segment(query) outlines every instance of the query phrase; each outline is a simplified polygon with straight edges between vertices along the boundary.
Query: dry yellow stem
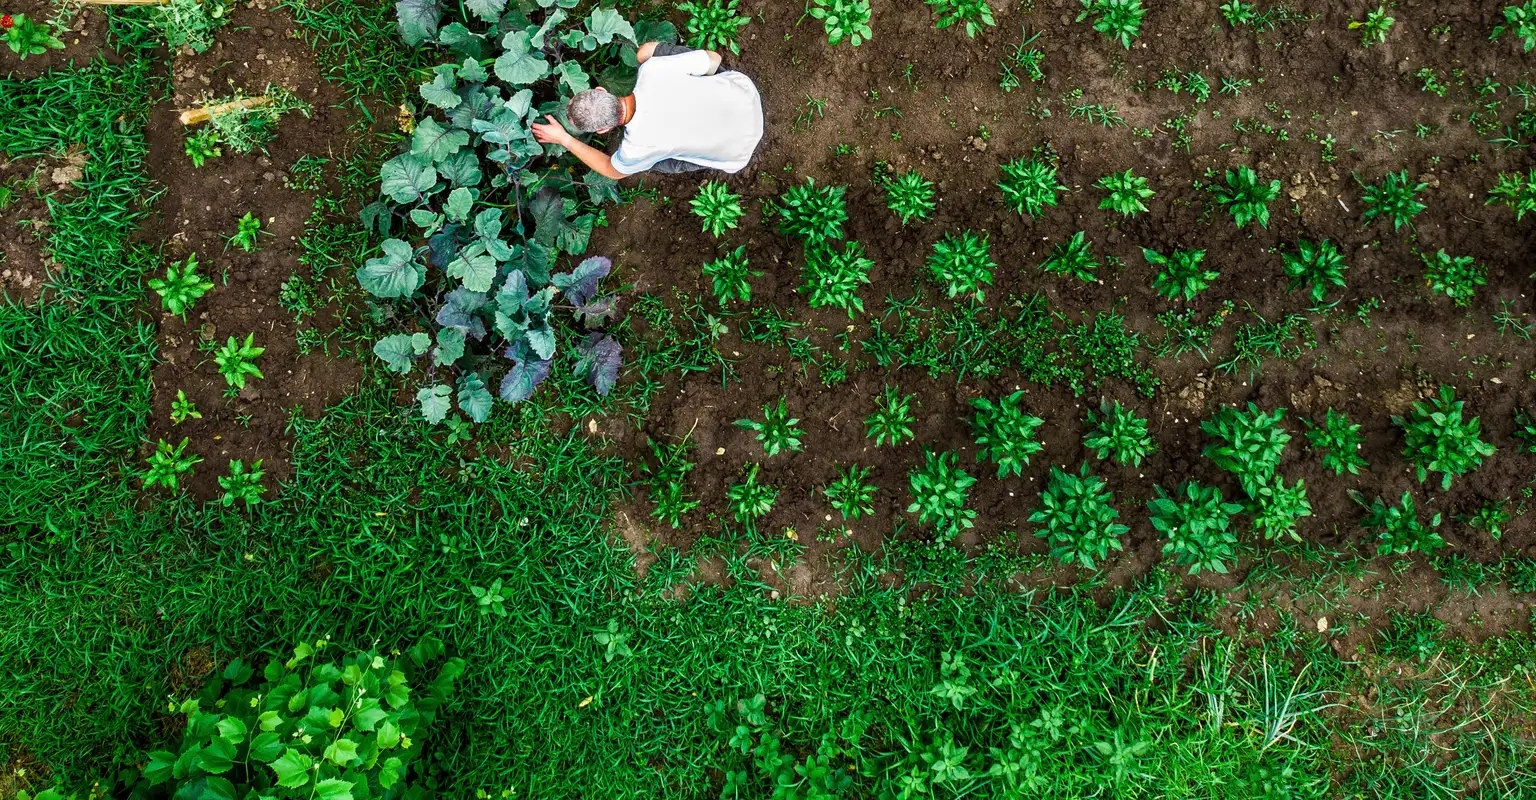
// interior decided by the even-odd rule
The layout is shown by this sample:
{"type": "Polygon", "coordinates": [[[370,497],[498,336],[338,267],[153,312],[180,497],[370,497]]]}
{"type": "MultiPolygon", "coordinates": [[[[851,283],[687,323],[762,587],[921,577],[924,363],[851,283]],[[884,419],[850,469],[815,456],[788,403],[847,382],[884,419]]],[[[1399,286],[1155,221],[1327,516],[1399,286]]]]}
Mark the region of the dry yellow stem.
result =
{"type": "Polygon", "coordinates": [[[239,108],[254,108],[271,104],[272,98],[265,96],[259,96],[197,109],[189,109],[181,111],[179,116],[180,120],[184,125],[191,126],[201,124],[210,120],[212,116],[226,113],[239,108]]]}

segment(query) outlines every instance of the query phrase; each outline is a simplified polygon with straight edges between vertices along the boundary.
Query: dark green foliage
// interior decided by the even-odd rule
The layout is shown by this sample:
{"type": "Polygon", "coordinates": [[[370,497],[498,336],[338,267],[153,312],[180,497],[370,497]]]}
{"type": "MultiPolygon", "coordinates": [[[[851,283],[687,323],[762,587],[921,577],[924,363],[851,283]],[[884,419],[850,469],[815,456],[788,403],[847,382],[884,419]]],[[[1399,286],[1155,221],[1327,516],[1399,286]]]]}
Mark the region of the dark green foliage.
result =
{"type": "Polygon", "coordinates": [[[887,385],[884,389],[882,395],[876,399],[876,411],[865,420],[867,438],[873,438],[877,447],[888,443],[893,446],[899,445],[914,438],[912,427],[916,420],[911,407],[916,395],[902,395],[896,387],[887,385]]]}
{"type": "Polygon", "coordinates": [[[1254,496],[1251,509],[1254,529],[1263,534],[1267,540],[1288,536],[1297,541],[1301,540],[1295,529],[1301,518],[1312,515],[1312,508],[1307,496],[1304,480],[1298,480],[1294,486],[1286,487],[1282,475],[1276,475],[1270,483],[1260,486],[1254,496]]]}
{"type": "Polygon", "coordinates": [[[1257,405],[1249,402],[1246,413],[1233,408],[1222,408],[1212,419],[1201,422],[1201,429],[1214,441],[1203,449],[1203,455],[1212,460],[1219,468],[1234,474],[1250,497],[1255,495],[1259,487],[1268,484],[1278,467],[1286,445],[1292,438],[1282,425],[1286,409],[1280,409],[1268,414],[1260,411],[1257,405]]]}
{"type": "Polygon", "coordinates": [[[226,249],[234,247],[244,252],[256,252],[259,248],[258,238],[260,234],[265,233],[270,236],[270,232],[263,231],[261,220],[252,213],[248,212],[237,222],[237,232],[226,240],[226,249]]]}
{"type": "Polygon", "coordinates": [[[1312,447],[1320,454],[1323,466],[1337,475],[1342,475],[1346,472],[1355,475],[1368,466],[1367,461],[1359,454],[1364,442],[1361,425],[1352,423],[1346,414],[1329,408],[1322,426],[1314,426],[1310,421],[1304,420],[1308,428],[1306,435],[1312,447]]]}
{"type": "Polygon", "coordinates": [[[1156,451],[1157,446],[1148,429],[1148,421],[1136,413],[1134,409],[1104,397],[1101,401],[1099,413],[1090,409],[1087,413],[1088,430],[1084,437],[1084,446],[1093,451],[1098,459],[1110,458],[1123,465],[1138,468],[1145,457],[1156,451]]]}
{"type": "Polygon", "coordinates": [[[62,49],[65,45],[43,25],[30,18],[25,14],[5,14],[6,27],[0,30],[0,40],[4,41],[8,48],[22,60],[34,55],[40,55],[51,49],[62,49]]]}
{"type": "Polygon", "coordinates": [[[172,402],[171,407],[170,418],[173,424],[179,424],[189,419],[201,419],[202,415],[197,409],[194,402],[187,398],[184,390],[178,389],[176,398],[172,402]]]}
{"type": "Polygon", "coordinates": [[[1517,407],[1514,412],[1515,431],[1513,435],[1523,446],[1523,451],[1528,454],[1536,454],[1536,418],[1526,409],[1517,407]]]}
{"type": "Polygon", "coordinates": [[[817,187],[813,178],[807,177],[806,183],[792,187],[781,198],[777,207],[780,231],[788,235],[800,237],[809,245],[814,245],[842,237],[842,224],[847,218],[844,186],[831,186],[817,187]]]}
{"type": "Polygon", "coordinates": [[[1463,522],[1473,529],[1486,532],[1493,539],[1497,541],[1501,538],[1503,531],[1503,526],[1511,520],[1506,501],[1501,500],[1484,503],[1471,513],[1459,518],[1463,522]]]}
{"type": "Polygon", "coordinates": [[[909,170],[898,178],[883,181],[879,184],[886,191],[888,208],[899,217],[903,225],[910,224],[913,220],[926,221],[936,207],[934,184],[915,171],[909,170]]]}
{"type": "Polygon", "coordinates": [[[1243,509],[1240,505],[1223,501],[1220,490],[1214,487],[1204,487],[1193,481],[1187,481],[1175,495],[1170,497],[1160,485],[1156,487],[1157,496],[1146,502],[1151,525],[1167,539],[1162,552],[1173,556],[1177,564],[1189,567],[1190,574],[1197,574],[1202,570],[1226,573],[1228,563],[1234,559],[1237,537],[1230,529],[1230,517],[1243,509]]]}
{"type": "Polygon", "coordinates": [[[1439,526],[1442,518],[1438,513],[1434,515],[1428,526],[1419,521],[1414,500],[1410,492],[1404,492],[1399,507],[1387,506],[1379,496],[1367,505],[1358,493],[1351,491],[1351,497],[1367,511],[1361,523],[1362,528],[1378,533],[1378,553],[1383,556],[1398,555],[1416,552],[1429,555],[1445,544],[1444,539],[1433,529],[1439,526]]]}
{"type": "Polygon", "coordinates": [[[874,266],[872,261],[864,257],[862,246],[856,242],[845,242],[840,250],[830,243],[806,247],[803,290],[811,308],[832,307],[846,311],[851,319],[857,312],[864,312],[864,303],[856,294],[862,286],[870,283],[869,272],[874,266]]]}
{"type": "Polygon", "coordinates": [[[779,494],[779,489],[773,485],[760,483],[758,479],[761,464],[752,463],[742,480],[727,488],[727,498],[734,517],[739,522],[749,525],[766,516],[772,511],[779,494]]]}
{"type": "Polygon", "coordinates": [[[934,244],[934,251],[929,257],[927,263],[931,274],[936,283],[944,289],[948,297],[970,294],[977,303],[984,301],[983,285],[992,283],[992,270],[997,266],[990,256],[989,235],[984,233],[980,235],[968,230],[958,235],[950,233],[934,244]]]}
{"type": "Polygon", "coordinates": [[[185,318],[186,311],[208,291],[214,288],[214,284],[197,273],[198,260],[194,252],[180,265],[173,263],[167,266],[164,278],[153,278],[147,281],[148,287],[160,295],[163,306],[167,312],[185,318]]]}
{"type": "Polygon", "coordinates": [[[1107,192],[1107,195],[1098,208],[1102,210],[1112,210],[1129,217],[1149,210],[1143,201],[1157,194],[1150,187],[1148,178],[1135,176],[1132,169],[1128,169],[1123,172],[1110,174],[1095,182],[1094,186],[1107,192]]]}
{"type": "Polygon", "coordinates": [[[262,379],[264,376],[254,361],[265,352],[265,347],[254,346],[254,334],[248,334],[243,342],[237,342],[236,337],[229,337],[225,345],[218,350],[214,359],[220,374],[225,378],[228,385],[236,389],[244,389],[248,377],[262,379]]]}
{"type": "Polygon", "coordinates": [[[1477,288],[1486,284],[1486,270],[1471,256],[1449,256],[1443,248],[1432,255],[1420,254],[1425,266],[1425,283],[1432,291],[1450,298],[1457,306],[1469,306],[1477,288]]]}
{"type": "Polygon", "coordinates": [[[846,38],[855,48],[872,37],[870,22],[872,13],[869,0],[813,0],[808,12],[811,17],[823,20],[828,39],[828,44],[835,46],[846,38]]]}
{"type": "Polygon", "coordinates": [[[680,528],[683,516],[697,509],[701,503],[688,493],[686,482],[687,476],[696,465],[688,459],[689,442],[685,440],[674,444],[664,444],[653,439],[649,443],[655,464],[644,463],[641,468],[646,472],[650,499],[653,506],[652,517],[665,522],[674,529],[680,528]]]}
{"type": "Polygon", "coordinates": [[[1490,190],[1487,204],[1501,203],[1514,211],[1517,222],[1522,221],[1525,213],[1536,213],[1536,169],[1532,169],[1525,177],[1517,173],[1500,173],[1495,186],[1490,190]]]}
{"type": "Polygon", "coordinates": [[[1140,30],[1146,11],[1141,0],[1082,0],[1083,10],[1075,20],[1080,22],[1092,16],[1094,19],[1093,28],[1129,50],[1133,40],[1139,37],[1140,30]]]}
{"type": "Polygon", "coordinates": [[[1280,180],[1272,180],[1266,185],[1261,184],[1257,174],[1252,168],[1245,165],[1226,172],[1226,188],[1216,188],[1215,193],[1217,201],[1227,206],[1236,226],[1241,229],[1256,220],[1263,227],[1267,227],[1270,215],[1267,205],[1278,198],[1281,190],[1280,180]]]}
{"type": "Polygon", "coordinates": [[[1085,462],[1076,476],[1052,466],[1047,486],[1041,497],[1041,508],[1030,515],[1029,521],[1043,526],[1035,535],[1048,541],[1051,547],[1051,555],[1064,563],[1074,563],[1091,570],[1106,559],[1110,550],[1124,550],[1119,537],[1130,530],[1127,526],[1115,522],[1120,513],[1112,506],[1113,494],[1108,491],[1104,481],[1091,473],[1085,462]]]}
{"type": "Polygon", "coordinates": [[[1293,291],[1304,286],[1310,286],[1310,295],[1314,303],[1322,303],[1327,293],[1332,289],[1345,287],[1343,272],[1349,268],[1344,264],[1343,257],[1330,240],[1324,240],[1316,244],[1305,240],[1297,240],[1297,254],[1282,253],[1284,271],[1291,280],[1288,289],[1293,291]]]}
{"type": "Polygon", "coordinates": [[[1351,21],[1347,27],[1351,30],[1361,30],[1361,45],[1368,48],[1375,44],[1384,43],[1395,21],[1394,17],[1388,16],[1386,6],[1379,6],[1375,10],[1368,12],[1365,20],[1351,21]]]}
{"type": "Polygon", "coordinates": [[[1522,4],[1513,4],[1503,8],[1504,23],[1494,27],[1489,39],[1497,39],[1505,33],[1512,33],[1518,39],[1523,40],[1523,52],[1529,53],[1536,48],[1536,0],[1527,0],[1522,4]]]}
{"type": "Polygon", "coordinates": [[[1079,231],[1066,241],[1053,246],[1052,253],[1041,265],[1041,269],[1047,272],[1060,275],[1076,277],[1085,282],[1092,282],[1096,279],[1095,271],[1101,264],[1091,251],[1091,243],[1087,241],[1085,232],[1079,231]]]}
{"type": "Polygon", "coordinates": [[[784,451],[799,452],[803,449],[800,438],[802,431],[798,424],[800,420],[789,416],[786,399],[781,397],[776,406],[770,404],[763,406],[764,422],[759,422],[748,419],[735,420],[734,425],[754,432],[756,438],[762,445],[767,456],[772,457],[784,451]]]}
{"type": "Polygon", "coordinates": [[[1001,165],[1003,179],[998,185],[1003,195],[1005,206],[1022,215],[1038,218],[1046,208],[1058,206],[1058,193],[1067,191],[1067,187],[1059,183],[1057,177],[1057,167],[1043,161],[1022,157],[1001,165]]]}
{"type": "Polygon", "coordinates": [[[969,490],[977,480],[956,464],[956,456],[952,453],[938,453],[925,449],[923,465],[909,472],[909,482],[913,501],[906,511],[918,514],[919,523],[936,527],[942,535],[953,537],[974,526],[976,511],[965,507],[969,490]]]}
{"type": "Polygon", "coordinates": [[[1160,295],[1169,299],[1182,298],[1190,301],[1200,292],[1206,289],[1220,275],[1218,271],[1202,268],[1206,250],[1179,250],[1166,257],[1150,249],[1143,248],[1143,254],[1150,265],[1160,268],[1153,282],[1153,288],[1160,295]]]}
{"type": "Polygon", "coordinates": [[[141,477],[143,487],[164,486],[174,491],[178,489],[180,477],[194,474],[194,466],[204,460],[194,453],[187,453],[188,439],[184,437],[175,447],[163,440],[158,441],[155,451],[145,460],[149,467],[141,477]]]}
{"type": "Polygon", "coordinates": [[[752,17],[738,13],[739,0],[692,0],[678,4],[677,9],[690,15],[686,26],[689,44],[696,48],[715,50],[729,49],[732,53],[740,53],[738,39],[741,28],[750,23],[752,17]]]}
{"type": "Polygon", "coordinates": [[[713,291],[719,304],[723,306],[732,301],[751,302],[751,279],[762,276],[763,272],[750,269],[746,246],[742,245],[721,258],[706,264],[702,267],[703,274],[711,279],[713,291]]]}
{"type": "Polygon", "coordinates": [[[995,25],[993,12],[987,0],[925,0],[937,17],[936,29],[943,29],[959,23],[963,23],[967,36],[974,39],[983,26],[991,27],[995,25]]]}
{"type": "Polygon", "coordinates": [[[1384,216],[1393,220],[1394,230],[1400,230],[1405,223],[1411,225],[1411,219],[1426,209],[1425,205],[1417,201],[1416,194],[1429,187],[1427,183],[1412,183],[1408,177],[1407,170],[1389,173],[1381,184],[1366,187],[1361,198],[1364,206],[1363,219],[1367,223],[1379,216],[1384,216]]]}
{"type": "Polygon", "coordinates": [[[222,151],[219,145],[219,135],[217,130],[207,127],[187,134],[184,146],[184,151],[195,168],[201,168],[209,158],[216,158],[222,155],[222,151]]]}
{"type": "Polygon", "coordinates": [[[873,503],[878,489],[868,481],[872,468],[852,465],[839,470],[838,478],[822,490],[832,508],[839,513],[845,521],[854,521],[870,515],[874,513],[873,503]]]}
{"type": "Polygon", "coordinates": [[[1393,416],[1391,421],[1403,429],[1405,441],[1404,457],[1416,467],[1418,480],[1424,482],[1431,472],[1442,472],[1441,488],[1448,491],[1455,477],[1476,469],[1484,458],[1494,454],[1496,447],[1480,439],[1480,418],[1464,419],[1464,402],[1455,400],[1455,393],[1451,386],[1442,386],[1437,397],[1427,401],[1416,402],[1407,417],[1393,416]]]}
{"type": "Polygon", "coordinates": [[[998,467],[998,478],[1022,474],[1030,456],[1041,451],[1044,446],[1035,440],[1035,432],[1044,423],[1041,418],[1029,414],[1019,405],[1026,392],[1018,391],[1000,398],[996,404],[985,398],[976,398],[970,401],[976,413],[971,422],[978,447],[977,459],[992,460],[998,467]]]}
{"type": "Polygon", "coordinates": [[[248,469],[241,459],[231,459],[228,465],[230,475],[217,477],[218,484],[223,491],[220,500],[222,505],[228,507],[241,500],[248,506],[259,504],[266,490],[262,483],[265,473],[262,467],[262,460],[258,459],[248,469]]]}
{"type": "Polygon", "coordinates": [[[690,205],[694,214],[702,218],[704,231],[717,238],[727,230],[737,228],[739,221],[745,213],[741,205],[741,196],[730,192],[723,182],[717,181],[707,181],[702,185],[690,205]]]}

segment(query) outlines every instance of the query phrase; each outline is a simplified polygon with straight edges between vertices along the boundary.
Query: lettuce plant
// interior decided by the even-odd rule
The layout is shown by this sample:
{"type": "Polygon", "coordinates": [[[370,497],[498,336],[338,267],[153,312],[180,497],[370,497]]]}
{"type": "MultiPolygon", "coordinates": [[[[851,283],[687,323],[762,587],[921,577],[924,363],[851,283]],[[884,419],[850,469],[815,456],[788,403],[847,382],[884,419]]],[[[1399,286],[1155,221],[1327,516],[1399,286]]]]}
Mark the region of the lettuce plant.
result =
{"type": "Polygon", "coordinates": [[[1405,440],[1404,456],[1416,467],[1419,482],[1424,482],[1431,472],[1442,472],[1441,489],[1448,490],[1456,476],[1475,470],[1485,458],[1494,454],[1496,447],[1480,439],[1480,420],[1476,417],[1464,419],[1464,402],[1456,400],[1454,390],[1449,386],[1442,386],[1438,396],[1428,401],[1415,402],[1407,417],[1393,415],[1392,422],[1403,429],[1405,440]]]}
{"type": "Polygon", "coordinates": [[[978,448],[977,460],[989,460],[997,465],[999,478],[1015,475],[1021,475],[1031,456],[1043,450],[1044,445],[1035,440],[1035,433],[1043,423],[1042,419],[1026,412],[1020,405],[1025,392],[1019,391],[1001,398],[995,403],[985,398],[976,398],[970,401],[976,412],[971,422],[978,448]]]}
{"type": "Polygon", "coordinates": [[[194,474],[194,466],[203,461],[201,457],[191,453],[187,453],[188,439],[184,437],[175,447],[163,440],[158,441],[155,451],[147,458],[148,469],[141,477],[144,488],[148,489],[154,486],[164,486],[173,490],[179,489],[179,478],[194,474]]]}
{"type": "Polygon", "coordinates": [[[765,421],[759,422],[749,419],[736,420],[734,425],[754,432],[756,440],[761,443],[767,456],[772,457],[784,451],[799,452],[803,449],[800,438],[803,432],[798,424],[800,420],[789,416],[786,399],[781,397],[776,407],[771,403],[762,407],[765,421]]]}
{"type": "Polygon", "coordinates": [[[862,247],[858,242],[845,242],[840,251],[831,243],[806,247],[804,275],[805,281],[803,289],[812,308],[833,307],[846,311],[850,318],[864,311],[863,300],[856,294],[861,287],[870,283],[869,273],[875,264],[864,256],[862,247]]]}
{"type": "Polygon", "coordinates": [[[820,244],[832,239],[842,239],[842,224],[847,218],[844,186],[816,186],[814,178],[806,177],[806,183],[791,187],[780,200],[777,209],[780,231],[785,234],[802,238],[808,246],[820,244]]]}
{"type": "Polygon", "coordinates": [[[990,257],[990,244],[988,234],[978,234],[968,230],[958,235],[950,233],[936,243],[927,263],[932,276],[950,298],[966,294],[971,294],[977,303],[984,302],[984,290],[981,284],[990,284],[992,280],[992,271],[997,265],[990,257]]]}
{"type": "Polygon", "coordinates": [[[720,305],[725,306],[729,301],[751,302],[751,278],[760,277],[765,273],[750,269],[746,246],[742,245],[719,259],[702,266],[702,273],[711,279],[713,291],[720,305]]]}
{"type": "Polygon", "coordinates": [[[1098,413],[1090,409],[1087,413],[1088,432],[1084,436],[1083,445],[1093,451],[1098,459],[1110,458],[1123,465],[1138,468],[1145,457],[1156,451],[1156,444],[1149,432],[1148,421],[1130,408],[1103,397],[1098,413]]]}
{"type": "Polygon", "coordinates": [[[1066,241],[1053,246],[1052,252],[1041,265],[1041,269],[1052,274],[1075,277],[1085,282],[1093,282],[1096,278],[1095,271],[1101,264],[1091,251],[1091,244],[1086,238],[1085,232],[1079,231],[1066,241]]]}
{"type": "Polygon", "coordinates": [[[914,220],[921,222],[928,219],[936,207],[934,183],[915,171],[909,170],[898,178],[881,181],[881,185],[886,191],[888,208],[897,215],[903,225],[909,224],[914,220]]]}
{"type": "Polygon", "coordinates": [[[1028,521],[1043,526],[1035,535],[1046,540],[1051,545],[1051,555],[1064,563],[1075,563],[1092,570],[1106,559],[1110,550],[1124,550],[1119,537],[1129,531],[1129,527],[1115,522],[1120,513],[1112,506],[1113,496],[1103,480],[1091,474],[1085,462],[1077,475],[1052,467],[1047,486],[1041,497],[1041,508],[1031,514],[1028,521]]]}
{"type": "Polygon", "coordinates": [[[1186,300],[1192,300],[1200,292],[1204,290],[1221,274],[1217,271],[1204,268],[1202,264],[1206,250],[1176,250],[1166,257],[1148,248],[1143,248],[1143,254],[1149,264],[1160,269],[1153,282],[1153,290],[1167,299],[1176,299],[1182,296],[1186,300]]]}
{"type": "Polygon", "coordinates": [[[1415,502],[1410,492],[1403,492],[1399,507],[1387,506],[1379,496],[1367,506],[1358,493],[1352,491],[1350,496],[1367,510],[1361,524],[1366,530],[1376,532],[1378,536],[1378,554],[1384,556],[1399,555],[1417,552],[1428,556],[1446,543],[1435,529],[1440,525],[1442,518],[1440,514],[1435,514],[1427,526],[1419,520],[1415,502]]]}
{"type": "Polygon", "coordinates": [[[1369,465],[1359,452],[1364,442],[1364,436],[1360,433],[1361,425],[1352,423],[1346,414],[1329,408],[1322,426],[1316,426],[1309,421],[1304,421],[1308,428],[1306,436],[1312,447],[1320,454],[1323,467],[1330,470],[1337,476],[1347,472],[1356,476],[1369,465]]]}
{"type": "Polygon", "coordinates": [[[942,534],[952,537],[973,526],[977,512],[965,507],[969,490],[977,480],[956,464],[956,456],[951,453],[936,453],[925,449],[923,466],[909,472],[909,483],[913,501],[907,509],[909,513],[918,513],[920,524],[936,526],[942,534]]]}
{"type": "Polygon", "coordinates": [[[1025,158],[1019,158],[1002,165],[1003,179],[998,185],[1007,207],[1022,215],[1038,218],[1046,208],[1058,206],[1058,193],[1067,191],[1067,187],[1058,183],[1057,168],[1043,161],[1025,158]]]}
{"type": "Polygon", "coordinates": [[[741,196],[730,192],[723,182],[713,180],[704,182],[690,205],[694,214],[702,219],[704,231],[717,238],[727,230],[737,228],[739,221],[745,214],[741,204],[741,196]]]}
{"type": "Polygon", "coordinates": [[[1364,207],[1363,220],[1368,223],[1378,216],[1384,216],[1393,220],[1394,230],[1400,230],[1406,223],[1411,227],[1411,219],[1426,209],[1425,205],[1417,201],[1416,194],[1428,188],[1428,183],[1410,183],[1407,170],[1396,172],[1387,174],[1382,184],[1365,187],[1362,198],[1364,207]]]}
{"type": "Polygon", "coordinates": [[[220,501],[223,506],[228,507],[238,501],[243,502],[248,506],[259,504],[266,490],[262,483],[265,474],[262,468],[262,460],[258,459],[248,468],[240,459],[233,459],[228,463],[229,475],[216,478],[218,483],[223,492],[220,501]]]}
{"type": "Polygon", "coordinates": [[[1458,306],[1469,306],[1478,286],[1486,285],[1486,271],[1472,256],[1452,257],[1442,248],[1433,255],[1420,254],[1425,266],[1425,282],[1431,291],[1448,297],[1458,306]]]}
{"type": "Polygon", "coordinates": [[[163,306],[167,312],[185,319],[185,315],[195,302],[214,287],[213,283],[197,273],[198,259],[194,252],[180,265],[173,263],[167,266],[164,278],[153,278],[147,281],[148,287],[160,295],[163,306]]]}
{"type": "Polygon", "coordinates": [[[1098,208],[1104,210],[1112,210],[1128,217],[1148,211],[1144,201],[1157,194],[1150,187],[1148,178],[1136,176],[1131,168],[1123,172],[1110,174],[1095,182],[1094,186],[1107,192],[1107,195],[1098,208]]]}
{"type": "Polygon", "coordinates": [[[1241,505],[1224,502],[1220,490],[1215,487],[1205,487],[1194,481],[1187,481],[1175,495],[1171,496],[1160,486],[1156,487],[1157,496],[1148,501],[1147,506],[1151,525],[1168,540],[1163,547],[1163,553],[1173,556],[1177,564],[1189,567],[1190,574],[1196,574],[1203,570],[1226,573],[1228,563],[1235,558],[1237,537],[1230,529],[1231,516],[1242,511],[1241,505]]]}
{"type": "Polygon", "coordinates": [[[868,481],[872,468],[853,465],[841,469],[836,479],[822,490],[831,507],[840,514],[845,521],[854,521],[875,513],[873,503],[877,490],[875,486],[868,481]]]}
{"type": "Polygon", "coordinates": [[[1328,291],[1345,286],[1344,271],[1349,268],[1343,263],[1343,257],[1330,240],[1324,240],[1316,244],[1305,240],[1297,240],[1297,254],[1282,253],[1283,267],[1286,275],[1291,279],[1288,289],[1293,291],[1304,286],[1309,286],[1309,293],[1314,303],[1322,303],[1328,291]]]}
{"type": "Polygon", "coordinates": [[[1227,206],[1236,226],[1240,229],[1257,220],[1262,227],[1267,227],[1270,215],[1267,205],[1278,198],[1281,190],[1280,180],[1273,180],[1267,184],[1261,184],[1257,174],[1252,168],[1245,165],[1226,172],[1226,188],[1216,188],[1215,195],[1218,202],[1227,206]]]}
{"type": "Polygon", "coordinates": [[[914,438],[912,427],[916,420],[911,408],[915,395],[902,395],[896,387],[887,385],[880,396],[876,398],[876,411],[864,420],[868,438],[873,438],[877,447],[888,443],[894,447],[914,438]]]}

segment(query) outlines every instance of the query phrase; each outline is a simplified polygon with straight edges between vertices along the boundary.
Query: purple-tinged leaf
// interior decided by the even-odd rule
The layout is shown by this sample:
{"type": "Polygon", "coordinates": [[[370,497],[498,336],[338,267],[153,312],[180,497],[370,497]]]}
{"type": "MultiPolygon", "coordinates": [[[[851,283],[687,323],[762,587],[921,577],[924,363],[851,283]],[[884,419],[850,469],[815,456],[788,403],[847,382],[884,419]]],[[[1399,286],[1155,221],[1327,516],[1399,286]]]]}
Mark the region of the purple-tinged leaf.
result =
{"type": "Polygon", "coordinates": [[[612,266],[611,259],[599,256],[583,260],[573,272],[556,274],[551,279],[552,284],[564,292],[567,299],[572,305],[581,306],[591,301],[596,295],[600,280],[611,272],[612,266]]]}
{"type": "Polygon", "coordinates": [[[487,332],[484,321],[476,314],[488,304],[489,300],[485,293],[472,291],[460,286],[446,295],[444,304],[437,313],[435,319],[438,325],[446,327],[465,327],[467,337],[478,341],[483,339],[487,332]]]}
{"type": "Polygon", "coordinates": [[[504,378],[500,387],[500,398],[510,403],[517,403],[528,399],[542,382],[549,377],[552,361],[526,360],[515,360],[513,367],[504,378]]]}
{"type": "Polygon", "coordinates": [[[429,259],[430,264],[439,269],[444,269],[447,265],[458,257],[462,245],[459,234],[463,226],[456,223],[449,223],[428,239],[428,246],[431,252],[429,259]]]}
{"type": "Polygon", "coordinates": [[[577,320],[589,330],[594,330],[601,327],[618,316],[619,310],[618,299],[615,295],[596,299],[577,308],[574,313],[577,320]]]}
{"type": "Polygon", "coordinates": [[[576,375],[585,377],[594,387],[599,395],[606,396],[616,384],[622,353],[622,347],[616,338],[611,335],[603,333],[591,333],[586,337],[578,348],[580,358],[574,371],[576,375]]]}

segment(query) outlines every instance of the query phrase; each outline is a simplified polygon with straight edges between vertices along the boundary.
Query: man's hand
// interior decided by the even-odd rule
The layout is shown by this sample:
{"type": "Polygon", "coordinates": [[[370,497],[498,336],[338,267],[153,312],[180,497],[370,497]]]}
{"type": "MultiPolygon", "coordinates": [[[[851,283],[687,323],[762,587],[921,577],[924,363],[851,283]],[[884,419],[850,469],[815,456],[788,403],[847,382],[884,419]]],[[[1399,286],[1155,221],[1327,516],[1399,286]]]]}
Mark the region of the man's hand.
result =
{"type": "Polygon", "coordinates": [[[546,114],[547,123],[534,123],[530,126],[536,140],[542,143],[555,144],[572,150],[572,142],[578,141],[572,135],[568,133],[554,116],[546,114]]]}

